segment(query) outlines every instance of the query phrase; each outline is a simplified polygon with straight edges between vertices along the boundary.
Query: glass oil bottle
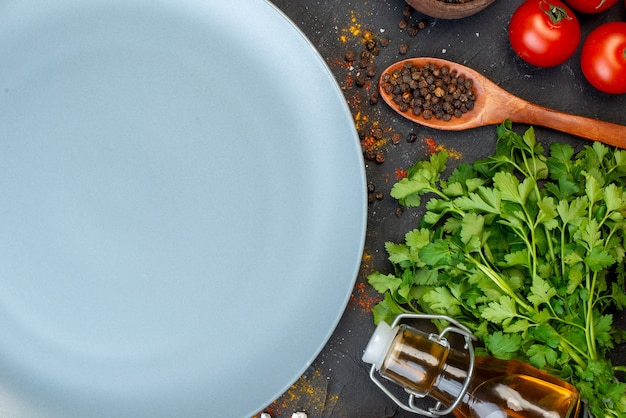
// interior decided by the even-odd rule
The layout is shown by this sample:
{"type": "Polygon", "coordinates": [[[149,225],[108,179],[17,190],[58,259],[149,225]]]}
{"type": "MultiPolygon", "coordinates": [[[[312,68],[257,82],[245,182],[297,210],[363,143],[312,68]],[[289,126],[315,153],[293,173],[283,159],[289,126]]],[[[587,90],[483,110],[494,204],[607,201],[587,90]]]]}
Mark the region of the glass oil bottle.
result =
{"type": "Polygon", "coordinates": [[[474,337],[467,328],[448,317],[436,315],[400,315],[391,327],[382,321],[378,326],[364,352],[363,360],[371,365],[370,377],[388,396],[404,409],[424,416],[437,417],[452,414],[459,418],[573,418],[577,416],[580,406],[580,398],[576,389],[570,384],[519,361],[474,356],[472,341],[474,337]],[[438,335],[426,333],[399,322],[406,319],[443,319],[452,324],[438,335]],[[407,404],[397,398],[376,376],[376,372],[382,377],[403,387],[409,396],[407,404]],[[465,350],[458,350],[451,347],[445,335],[450,332],[461,334],[465,340],[465,350]],[[435,400],[437,405],[426,410],[416,406],[415,399],[428,397],[435,400]]]}

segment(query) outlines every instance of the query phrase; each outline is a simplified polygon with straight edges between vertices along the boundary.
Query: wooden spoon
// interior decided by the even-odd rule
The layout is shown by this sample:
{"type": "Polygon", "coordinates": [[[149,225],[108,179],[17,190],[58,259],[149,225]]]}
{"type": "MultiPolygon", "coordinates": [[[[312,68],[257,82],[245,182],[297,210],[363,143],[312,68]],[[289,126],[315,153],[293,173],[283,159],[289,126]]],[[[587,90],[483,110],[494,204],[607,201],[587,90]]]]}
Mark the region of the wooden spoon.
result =
{"type": "Polygon", "coordinates": [[[614,146],[626,148],[626,126],[619,125],[565,113],[533,104],[515,96],[501,88],[478,72],[460,64],[437,58],[422,57],[409,59],[398,62],[390,66],[382,73],[379,85],[381,96],[394,110],[410,120],[428,127],[444,130],[462,130],[489,125],[500,124],[507,118],[514,122],[542,126],[568,133],[614,146]],[[422,67],[429,62],[441,67],[446,66],[469,79],[473,80],[476,97],[473,109],[459,117],[453,117],[448,122],[434,117],[428,119],[414,115],[411,109],[405,112],[401,111],[398,104],[393,101],[393,94],[386,93],[383,88],[383,77],[387,73],[402,69],[405,63],[410,63],[417,67],[422,67]]]}

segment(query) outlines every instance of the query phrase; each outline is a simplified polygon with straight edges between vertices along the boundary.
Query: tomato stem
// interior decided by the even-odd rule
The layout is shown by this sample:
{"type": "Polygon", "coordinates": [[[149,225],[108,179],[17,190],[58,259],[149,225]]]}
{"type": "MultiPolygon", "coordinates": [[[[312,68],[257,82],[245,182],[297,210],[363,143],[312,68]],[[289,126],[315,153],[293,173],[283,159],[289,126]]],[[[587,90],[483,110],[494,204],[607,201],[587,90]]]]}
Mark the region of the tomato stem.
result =
{"type": "Polygon", "coordinates": [[[548,15],[552,23],[557,24],[564,20],[571,20],[572,18],[568,13],[566,9],[560,6],[557,6],[550,3],[547,1],[543,0],[540,2],[540,6],[544,12],[548,15]]]}

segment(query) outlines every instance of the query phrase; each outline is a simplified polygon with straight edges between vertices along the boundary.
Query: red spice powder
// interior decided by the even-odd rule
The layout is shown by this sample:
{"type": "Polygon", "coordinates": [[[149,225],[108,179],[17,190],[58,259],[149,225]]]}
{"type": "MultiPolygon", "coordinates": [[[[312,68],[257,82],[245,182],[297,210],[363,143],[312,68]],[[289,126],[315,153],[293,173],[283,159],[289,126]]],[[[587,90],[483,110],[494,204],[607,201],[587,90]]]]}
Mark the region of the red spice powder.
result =
{"type": "Polygon", "coordinates": [[[352,89],[354,85],[354,81],[353,72],[351,71],[353,63],[347,62],[344,58],[338,57],[333,58],[327,58],[327,62],[331,68],[337,68],[345,70],[345,77],[342,83],[340,83],[341,90],[348,90],[352,89]]]}
{"type": "Polygon", "coordinates": [[[458,160],[462,158],[463,156],[461,152],[436,143],[432,138],[423,138],[423,148],[427,151],[429,155],[434,153],[443,151],[447,152],[449,158],[452,158],[458,160]]]}
{"type": "Polygon", "coordinates": [[[424,144],[423,148],[427,150],[429,154],[433,154],[433,153],[437,152],[437,145],[435,141],[431,138],[424,138],[423,141],[424,144]]]}
{"type": "Polygon", "coordinates": [[[362,148],[364,152],[373,152],[381,149],[386,145],[387,141],[386,139],[382,139],[378,140],[371,136],[368,136],[362,140],[361,143],[362,148]]]}
{"type": "Polygon", "coordinates": [[[398,180],[402,179],[407,177],[407,171],[399,168],[396,168],[394,174],[395,172],[395,178],[398,180]]]}
{"type": "Polygon", "coordinates": [[[367,292],[367,288],[365,283],[358,283],[355,287],[352,294],[350,298],[350,305],[358,308],[362,311],[367,313],[371,312],[373,307],[379,300],[371,296],[367,292]]]}

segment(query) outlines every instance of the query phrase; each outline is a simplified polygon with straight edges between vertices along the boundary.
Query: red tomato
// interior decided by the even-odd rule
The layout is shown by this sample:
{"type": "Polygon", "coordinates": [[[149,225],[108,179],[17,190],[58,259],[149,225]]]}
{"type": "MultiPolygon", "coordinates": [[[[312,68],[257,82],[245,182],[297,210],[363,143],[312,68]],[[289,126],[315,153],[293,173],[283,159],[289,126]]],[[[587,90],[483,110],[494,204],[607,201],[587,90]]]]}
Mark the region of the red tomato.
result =
{"type": "Polygon", "coordinates": [[[592,31],[584,41],[581,53],[581,68],[587,80],[597,89],[604,92],[614,94],[621,94],[626,93],[626,22],[610,22],[602,25],[592,31]]]}
{"type": "Polygon", "coordinates": [[[572,56],[580,43],[581,31],[579,23],[573,12],[563,3],[559,0],[525,0],[516,10],[512,16],[509,27],[509,37],[512,48],[522,59],[533,65],[541,67],[551,67],[562,63],[572,56]]]}
{"type": "Polygon", "coordinates": [[[617,3],[617,0],[565,0],[568,5],[573,9],[582,13],[590,14],[594,14],[602,12],[607,10],[617,3]]]}

